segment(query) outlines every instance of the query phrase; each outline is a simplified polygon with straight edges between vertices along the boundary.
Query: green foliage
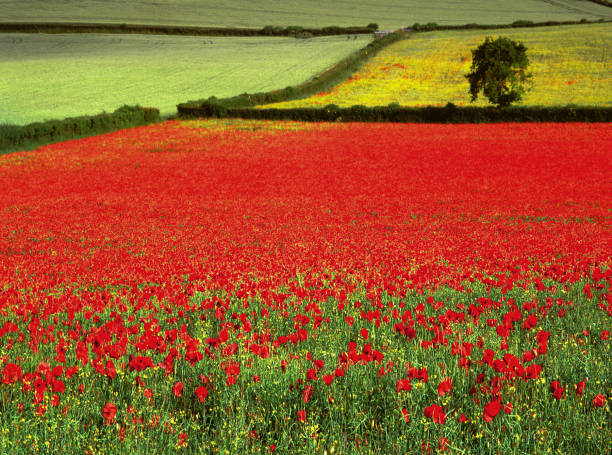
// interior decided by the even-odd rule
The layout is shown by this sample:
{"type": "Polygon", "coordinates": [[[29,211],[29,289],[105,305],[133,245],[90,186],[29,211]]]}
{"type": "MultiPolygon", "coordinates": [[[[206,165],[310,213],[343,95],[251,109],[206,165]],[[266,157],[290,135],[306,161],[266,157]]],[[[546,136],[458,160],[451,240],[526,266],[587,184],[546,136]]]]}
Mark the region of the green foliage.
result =
{"type": "Polygon", "coordinates": [[[368,29],[372,29],[373,31],[377,31],[379,29],[379,25],[376,23],[369,23],[367,26],[368,29]]]}
{"type": "Polygon", "coordinates": [[[499,109],[492,107],[462,107],[449,103],[444,107],[403,107],[392,103],[388,106],[380,106],[370,107],[359,105],[343,108],[336,105],[328,105],[322,108],[312,108],[304,107],[281,109],[274,108],[262,109],[250,107],[228,107],[207,102],[193,106],[182,104],[178,106],[179,115],[183,117],[213,117],[255,119],[329,122],[334,121],[361,122],[451,123],[486,123],[509,122],[612,122],[612,107],[510,107],[506,109],[499,109]]]}
{"type": "Polygon", "coordinates": [[[530,81],[533,75],[525,72],[530,63],[526,53],[527,49],[523,44],[504,37],[499,37],[494,40],[490,37],[486,37],[485,42],[472,51],[472,62],[471,71],[466,76],[470,84],[470,92],[472,101],[476,100],[481,90],[491,103],[501,107],[506,107],[516,101],[520,101],[526,90],[524,84],[530,81]]]}
{"type": "Polygon", "coordinates": [[[126,105],[115,110],[112,114],[104,113],[92,116],[84,116],[67,118],[62,120],[51,120],[44,122],[37,122],[22,126],[12,125],[0,125],[0,154],[26,147],[30,148],[50,143],[91,135],[95,135],[120,129],[153,123],[160,120],[159,109],[126,105]]]}

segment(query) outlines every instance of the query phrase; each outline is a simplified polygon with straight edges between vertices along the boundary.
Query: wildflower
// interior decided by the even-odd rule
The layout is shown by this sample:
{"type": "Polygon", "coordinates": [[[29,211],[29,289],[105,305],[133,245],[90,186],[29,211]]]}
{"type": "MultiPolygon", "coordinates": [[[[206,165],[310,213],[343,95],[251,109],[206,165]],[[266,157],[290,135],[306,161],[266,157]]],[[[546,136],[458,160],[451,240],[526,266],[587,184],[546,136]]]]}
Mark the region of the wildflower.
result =
{"type": "Polygon", "coordinates": [[[173,392],[175,396],[180,397],[182,396],[182,392],[184,387],[182,382],[178,381],[173,385],[172,392],[173,392]]]}
{"type": "Polygon", "coordinates": [[[606,396],[602,394],[599,394],[595,396],[592,401],[592,405],[597,408],[602,407],[604,407],[606,404],[606,396]]]}
{"type": "Polygon", "coordinates": [[[443,396],[451,391],[452,387],[452,383],[450,378],[444,378],[440,383],[438,387],[437,392],[439,396],[443,396]]]}
{"type": "Polygon", "coordinates": [[[446,420],[446,415],[442,407],[438,405],[434,404],[429,406],[424,409],[424,415],[427,417],[432,419],[434,423],[440,424],[444,424],[446,420]]]}
{"type": "Polygon", "coordinates": [[[499,400],[495,399],[486,404],[484,410],[483,415],[483,419],[487,422],[491,422],[495,416],[499,413],[501,409],[501,405],[499,400]]]}
{"type": "Polygon", "coordinates": [[[107,402],[103,408],[102,413],[103,416],[105,420],[105,425],[109,425],[114,419],[116,415],[117,411],[117,409],[113,402],[107,402]]]}
{"type": "Polygon", "coordinates": [[[584,389],[586,384],[586,378],[576,384],[575,387],[575,392],[576,396],[581,397],[583,396],[584,389]]]}
{"type": "Polygon", "coordinates": [[[206,398],[207,398],[209,393],[207,388],[205,386],[201,385],[195,389],[195,394],[198,398],[201,403],[203,403],[206,398]]]}

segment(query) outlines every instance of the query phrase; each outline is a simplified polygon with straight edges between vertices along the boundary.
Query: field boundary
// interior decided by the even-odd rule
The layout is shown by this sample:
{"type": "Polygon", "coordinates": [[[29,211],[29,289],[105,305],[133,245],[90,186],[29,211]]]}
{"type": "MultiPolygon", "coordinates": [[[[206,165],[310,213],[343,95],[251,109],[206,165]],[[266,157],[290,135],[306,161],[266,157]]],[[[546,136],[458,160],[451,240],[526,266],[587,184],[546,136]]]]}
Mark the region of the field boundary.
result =
{"type": "Polygon", "coordinates": [[[155,108],[125,105],[117,109],[112,113],[105,113],[89,116],[70,117],[62,120],[49,120],[45,122],[35,122],[23,126],[6,124],[0,126],[0,154],[16,151],[24,147],[31,149],[41,145],[110,132],[121,129],[150,124],[160,121],[159,109],[155,108]]]}
{"type": "Polygon", "coordinates": [[[361,66],[363,62],[371,58],[385,47],[403,39],[407,39],[412,34],[433,31],[456,30],[495,29],[544,27],[566,25],[598,24],[609,22],[604,20],[592,21],[570,21],[558,22],[552,21],[533,23],[535,22],[519,20],[507,25],[490,25],[468,24],[456,26],[439,26],[436,22],[423,25],[416,23],[411,27],[407,27],[378,37],[365,47],[357,51],[339,62],[335,65],[301,84],[271,91],[252,94],[244,93],[233,97],[219,98],[212,96],[206,99],[188,101],[177,105],[178,116],[201,116],[195,112],[221,112],[225,109],[246,108],[305,98],[336,85],[344,80],[361,66]],[[193,114],[188,113],[193,109],[193,114]]]}
{"type": "Polygon", "coordinates": [[[355,26],[345,27],[333,26],[318,28],[309,28],[297,26],[278,27],[274,26],[266,26],[262,28],[236,28],[214,27],[182,26],[134,24],[51,22],[39,22],[35,23],[23,22],[5,22],[0,24],[0,33],[47,33],[51,34],[66,33],[104,33],[137,34],[175,35],[190,36],[236,36],[240,37],[255,36],[292,36],[298,38],[306,38],[318,36],[369,34],[374,33],[377,28],[376,23],[369,26],[355,26]]]}
{"type": "Polygon", "coordinates": [[[214,96],[204,99],[177,104],[177,110],[180,115],[192,109],[214,109],[244,108],[303,98],[329,88],[344,80],[357,69],[366,60],[372,57],[384,48],[398,41],[409,38],[412,32],[404,31],[397,31],[376,39],[363,48],[354,52],[329,68],[298,85],[270,91],[251,94],[245,93],[232,97],[219,99],[214,96]]]}
{"type": "Polygon", "coordinates": [[[204,117],[252,119],[263,120],[283,120],[321,122],[384,122],[407,123],[458,123],[545,122],[557,123],[562,122],[612,122],[612,107],[569,106],[561,107],[534,107],[514,106],[502,109],[494,107],[458,107],[450,104],[444,107],[431,107],[374,106],[376,107],[356,106],[345,108],[332,105],[321,108],[292,108],[284,109],[270,108],[266,109],[246,108],[223,108],[222,106],[208,105],[198,108],[178,106],[179,116],[183,118],[204,117]]]}

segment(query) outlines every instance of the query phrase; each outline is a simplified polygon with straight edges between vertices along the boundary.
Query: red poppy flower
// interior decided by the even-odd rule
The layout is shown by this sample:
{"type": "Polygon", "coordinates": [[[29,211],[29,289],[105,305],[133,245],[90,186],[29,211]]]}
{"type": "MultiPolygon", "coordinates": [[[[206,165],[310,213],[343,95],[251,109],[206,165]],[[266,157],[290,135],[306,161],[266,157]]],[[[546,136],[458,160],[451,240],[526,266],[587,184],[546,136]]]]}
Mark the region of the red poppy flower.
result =
{"type": "Polygon", "coordinates": [[[305,410],[301,410],[299,411],[298,412],[298,420],[301,422],[305,422],[306,416],[305,410]]]}
{"type": "Polygon", "coordinates": [[[172,390],[175,396],[180,397],[182,396],[182,392],[184,387],[182,382],[178,381],[177,381],[174,385],[172,390]]]}
{"type": "Polygon", "coordinates": [[[445,394],[450,392],[452,388],[452,383],[450,378],[444,378],[440,383],[438,387],[437,392],[439,396],[444,396],[445,394]]]}
{"type": "Polygon", "coordinates": [[[576,384],[575,388],[575,392],[576,396],[581,397],[583,396],[584,390],[586,383],[586,378],[576,384]]]}
{"type": "Polygon", "coordinates": [[[483,415],[483,419],[487,422],[491,422],[496,415],[501,411],[501,405],[499,400],[495,399],[486,404],[484,410],[483,415]]]}
{"type": "Polygon", "coordinates": [[[412,387],[411,382],[410,384],[410,379],[404,378],[397,380],[396,387],[396,389],[398,394],[402,391],[410,391],[412,387]]]}
{"type": "Polygon", "coordinates": [[[306,403],[309,401],[312,394],[313,390],[312,386],[309,384],[307,384],[303,392],[303,402],[306,403]]]}
{"type": "Polygon", "coordinates": [[[404,407],[401,411],[403,418],[406,421],[404,422],[409,422],[409,413],[404,407]]]}
{"type": "Polygon", "coordinates": [[[504,406],[504,412],[507,414],[511,414],[513,409],[513,405],[511,402],[507,402],[504,406]]]}
{"type": "Polygon", "coordinates": [[[458,421],[462,423],[468,422],[466,421],[468,420],[465,414],[463,413],[458,417],[458,421]]]}
{"type": "Polygon", "coordinates": [[[595,396],[592,401],[592,405],[595,407],[603,407],[606,405],[607,399],[606,401],[606,396],[602,394],[599,394],[595,396]]]}
{"type": "Polygon", "coordinates": [[[102,413],[103,416],[105,420],[105,425],[109,425],[114,419],[116,415],[117,411],[117,409],[113,402],[107,402],[103,408],[102,413]]]}
{"type": "Polygon", "coordinates": [[[335,376],[331,375],[327,374],[329,375],[324,375],[322,379],[329,387],[332,384],[334,377],[335,376]]]}
{"type": "Polygon", "coordinates": [[[7,363],[4,369],[2,381],[5,384],[11,384],[17,381],[21,377],[22,373],[21,367],[14,363],[7,363]]]}
{"type": "Polygon", "coordinates": [[[209,393],[207,388],[205,386],[201,385],[195,389],[195,394],[198,398],[201,403],[203,403],[206,398],[207,398],[209,393]]]}
{"type": "Polygon", "coordinates": [[[429,406],[424,409],[424,415],[427,417],[432,419],[435,423],[440,424],[444,424],[446,420],[446,415],[442,407],[438,405],[434,404],[429,406]]]}
{"type": "Polygon", "coordinates": [[[550,389],[553,394],[554,398],[558,400],[562,399],[564,394],[564,389],[561,385],[559,381],[555,380],[553,381],[552,381],[550,385],[550,389]]]}
{"type": "Polygon", "coordinates": [[[364,340],[367,340],[369,336],[369,333],[367,329],[366,328],[362,328],[360,331],[360,334],[364,340]]]}

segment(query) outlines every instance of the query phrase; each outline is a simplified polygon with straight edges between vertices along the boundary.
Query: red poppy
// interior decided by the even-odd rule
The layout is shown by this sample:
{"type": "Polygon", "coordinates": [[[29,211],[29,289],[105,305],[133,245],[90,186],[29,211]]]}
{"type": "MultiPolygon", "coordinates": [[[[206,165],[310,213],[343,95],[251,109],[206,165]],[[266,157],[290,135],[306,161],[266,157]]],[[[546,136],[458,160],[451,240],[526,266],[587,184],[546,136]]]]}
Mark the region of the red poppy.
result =
{"type": "Polygon", "coordinates": [[[205,386],[201,385],[195,389],[195,394],[198,398],[201,403],[203,403],[206,398],[207,398],[209,393],[207,388],[205,386]]]}
{"type": "Polygon", "coordinates": [[[429,406],[424,409],[424,415],[427,417],[432,419],[435,423],[440,424],[444,424],[446,420],[446,415],[442,407],[438,405],[434,404],[429,406]]]}
{"type": "Polygon", "coordinates": [[[6,363],[3,374],[2,383],[7,384],[11,384],[17,381],[21,377],[22,373],[20,366],[14,363],[6,363]]]}
{"type": "Polygon", "coordinates": [[[182,382],[178,381],[174,384],[172,390],[175,396],[180,397],[182,396],[182,392],[184,387],[182,382]]]}
{"type": "Polygon", "coordinates": [[[324,375],[322,379],[329,387],[332,384],[334,377],[335,376],[331,375],[327,374],[329,375],[324,375]]]}
{"type": "Polygon", "coordinates": [[[564,388],[563,388],[558,380],[553,380],[550,385],[550,389],[553,394],[554,398],[558,400],[562,399],[564,394],[564,388]]]}
{"type": "Polygon", "coordinates": [[[409,422],[409,413],[404,407],[401,411],[403,418],[405,422],[409,422]]]}
{"type": "Polygon", "coordinates": [[[367,340],[369,336],[369,333],[367,329],[366,328],[362,328],[360,331],[360,334],[364,340],[367,340]]]}
{"type": "Polygon", "coordinates": [[[404,378],[397,380],[396,387],[396,389],[398,394],[402,391],[410,391],[412,387],[411,382],[410,384],[410,379],[404,378]]]}
{"type": "Polygon", "coordinates": [[[451,391],[452,387],[452,383],[450,378],[444,378],[440,383],[438,387],[437,392],[439,396],[443,396],[451,391]]]}
{"type": "Polygon", "coordinates": [[[595,407],[603,407],[605,406],[607,401],[606,396],[602,394],[599,394],[595,396],[592,401],[592,405],[595,407]]]}
{"type": "Polygon", "coordinates": [[[485,405],[483,415],[483,419],[487,422],[491,422],[496,415],[501,411],[501,404],[498,399],[494,399],[485,405]]]}
{"type": "Polygon", "coordinates": [[[575,388],[575,392],[576,396],[581,397],[583,396],[584,390],[586,383],[586,378],[576,384],[575,388]]]}
{"type": "Polygon", "coordinates": [[[114,419],[117,413],[117,409],[113,402],[107,402],[103,408],[102,413],[103,416],[105,420],[105,425],[109,425],[114,419]]]}
{"type": "Polygon", "coordinates": [[[309,401],[312,394],[313,390],[312,386],[309,384],[307,384],[303,392],[303,402],[306,403],[309,401]]]}
{"type": "Polygon", "coordinates": [[[305,410],[301,410],[299,411],[298,412],[298,420],[301,422],[305,422],[306,416],[305,410]]]}

